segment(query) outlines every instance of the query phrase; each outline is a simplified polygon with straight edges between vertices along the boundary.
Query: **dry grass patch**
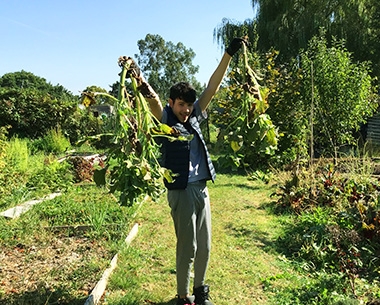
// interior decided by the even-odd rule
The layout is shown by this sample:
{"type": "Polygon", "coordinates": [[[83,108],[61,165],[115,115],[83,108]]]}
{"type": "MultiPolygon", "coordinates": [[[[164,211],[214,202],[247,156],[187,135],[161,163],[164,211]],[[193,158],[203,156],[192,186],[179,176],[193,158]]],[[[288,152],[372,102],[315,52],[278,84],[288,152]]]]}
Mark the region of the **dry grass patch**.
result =
{"type": "Polygon", "coordinates": [[[82,237],[51,236],[51,240],[40,243],[36,242],[31,245],[19,244],[14,247],[0,247],[0,259],[1,263],[0,274],[0,303],[10,304],[83,304],[89,293],[93,288],[110,260],[110,253],[98,242],[82,237]]]}

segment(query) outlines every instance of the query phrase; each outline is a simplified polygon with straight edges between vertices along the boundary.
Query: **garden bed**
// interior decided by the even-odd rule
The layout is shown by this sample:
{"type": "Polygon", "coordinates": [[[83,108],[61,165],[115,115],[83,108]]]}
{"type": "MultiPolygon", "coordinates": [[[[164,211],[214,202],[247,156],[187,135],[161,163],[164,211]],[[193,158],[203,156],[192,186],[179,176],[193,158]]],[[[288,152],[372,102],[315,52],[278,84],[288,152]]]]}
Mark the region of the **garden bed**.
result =
{"type": "Polygon", "coordinates": [[[83,304],[112,257],[112,253],[104,247],[102,243],[83,236],[52,235],[49,240],[41,241],[35,240],[35,243],[27,244],[20,243],[13,247],[1,246],[0,255],[1,264],[0,271],[0,302],[6,302],[6,304],[83,304]]]}
{"type": "Polygon", "coordinates": [[[40,202],[15,219],[0,217],[0,304],[31,304],[35,305],[44,304],[84,304],[124,240],[136,209],[132,208],[121,207],[107,190],[90,185],[83,186],[73,185],[72,189],[53,199],[40,202]]]}

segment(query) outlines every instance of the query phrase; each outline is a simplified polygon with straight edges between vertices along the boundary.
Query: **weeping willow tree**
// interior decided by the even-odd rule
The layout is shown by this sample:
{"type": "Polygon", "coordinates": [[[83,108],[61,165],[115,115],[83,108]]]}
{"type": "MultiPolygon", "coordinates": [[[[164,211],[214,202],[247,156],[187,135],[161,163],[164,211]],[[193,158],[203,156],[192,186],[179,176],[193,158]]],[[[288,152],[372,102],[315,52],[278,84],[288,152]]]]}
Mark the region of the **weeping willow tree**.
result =
{"type": "Polygon", "coordinates": [[[373,65],[373,75],[380,76],[380,56],[378,51],[380,38],[380,2],[376,0],[346,0],[342,1],[316,0],[303,1],[297,0],[251,0],[254,13],[252,20],[240,22],[235,22],[225,19],[215,30],[214,35],[220,43],[228,41],[237,34],[248,35],[252,42],[256,32],[257,49],[261,52],[266,52],[272,47],[280,52],[279,58],[284,62],[298,55],[301,49],[306,49],[311,38],[319,34],[320,28],[324,28],[326,32],[326,38],[330,42],[332,37],[345,40],[347,49],[352,52],[354,60],[371,61],[373,65]]]}
{"type": "Polygon", "coordinates": [[[250,44],[250,48],[256,48],[257,44],[257,37],[258,39],[256,28],[256,22],[251,19],[247,19],[242,22],[238,22],[231,20],[227,18],[223,18],[222,22],[214,30],[214,35],[213,33],[214,39],[218,44],[218,45],[222,47],[227,44],[235,37],[246,37],[250,44]]]}

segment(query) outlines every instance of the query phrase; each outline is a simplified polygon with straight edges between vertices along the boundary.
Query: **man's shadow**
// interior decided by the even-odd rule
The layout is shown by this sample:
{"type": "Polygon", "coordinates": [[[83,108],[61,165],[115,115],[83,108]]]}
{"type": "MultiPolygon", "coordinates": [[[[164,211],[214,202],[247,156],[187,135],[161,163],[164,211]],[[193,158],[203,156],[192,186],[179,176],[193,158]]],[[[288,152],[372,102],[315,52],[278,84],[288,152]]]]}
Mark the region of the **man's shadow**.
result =
{"type": "Polygon", "coordinates": [[[174,298],[166,302],[161,302],[157,303],[152,301],[145,301],[147,302],[142,305],[175,305],[177,300],[178,299],[174,298]]]}

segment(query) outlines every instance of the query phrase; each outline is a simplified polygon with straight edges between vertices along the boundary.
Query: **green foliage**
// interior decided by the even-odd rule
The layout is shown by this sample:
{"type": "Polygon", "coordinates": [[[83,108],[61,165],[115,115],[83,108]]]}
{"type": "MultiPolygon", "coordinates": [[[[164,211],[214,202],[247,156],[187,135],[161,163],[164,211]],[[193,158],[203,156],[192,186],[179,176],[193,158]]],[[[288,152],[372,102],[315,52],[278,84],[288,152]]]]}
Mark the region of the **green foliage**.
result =
{"type": "Polygon", "coordinates": [[[170,41],[166,41],[159,35],[147,34],[144,40],[140,40],[137,42],[140,54],[135,54],[139,65],[148,82],[157,93],[162,101],[166,101],[168,98],[170,87],[174,84],[180,81],[187,81],[195,88],[197,92],[202,92],[202,85],[196,80],[195,75],[199,71],[199,66],[194,66],[192,62],[195,56],[194,50],[186,48],[181,42],[175,44],[170,41]]]}
{"type": "Polygon", "coordinates": [[[380,207],[379,203],[380,193],[380,185],[376,179],[364,175],[346,174],[345,166],[334,167],[330,165],[311,173],[300,173],[297,179],[293,178],[280,187],[277,193],[277,206],[279,210],[296,212],[297,216],[289,223],[284,238],[279,240],[279,248],[284,249],[285,242],[287,250],[282,252],[294,259],[307,263],[307,267],[316,271],[342,273],[343,280],[350,284],[352,295],[357,295],[357,278],[369,282],[376,277],[379,270],[377,262],[380,251],[378,244],[380,240],[380,207]]]}
{"type": "Polygon", "coordinates": [[[54,86],[49,83],[43,78],[36,76],[28,72],[23,71],[19,72],[4,74],[0,79],[0,127],[10,126],[9,131],[9,137],[16,136],[23,138],[39,139],[43,137],[52,130],[60,128],[65,136],[70,139],[73,144],[84,136],[92,135],[98,133],[102,123],[100,119],[94,118],[89,112],[82,110],[78,107],[78,98],[59,85],[54,86]]]}
{"type": "Polygon", "coordinates": [[[8,144],[6,140],[7,140],[7,128],[3,127],[0,127],[0,173],[5,166],[6,162],[5,160],[6,156],[6,152],[8,144]]]}
{"type": "Polygon", "coordinates": [[[68,163],[64,162],[59,163],[51,156],[46,156],[41,152],[31,155],[29,149],[30,141],[23,139],[13,138],[5,143],[4,158],[0,160],[5,165],[0,172],[0,197],[1,199],[0,206],[3,207],[13,206],[17,204],[39,195],[45,195],[50,192],[65,190],[72,183],[73,177],[71,167],[68,163]]]}
{"type": "Polygon", "coordinates": [[[9,143],[6,154],[6,162],[7,166],[13,169],[21,174],[27,172],[30,165],[29,162],[29,151],[28,147],[27,142],[18,138],[12,138],[9,143]]]}
{"type": "Polygon", "coordinates": [[[353,53],[355,60],[372,62],[374,71],[376,76],[380,76],[380,58],[377,51],[380,32],[379,31],[379,18],[380,6],[378,1],[370,0],[340,1],[315,0],[306,2],[297,0],[282,2],[271,0],[253,0],[252,5],[257,9],[256,28],[259,36],[258,43],[258,49],[263,52],[267,52],[272,47],[280,51],[283,63],[298,55],[301,49],[305,49],[312,38],[319,34],[320,27],[326,29],[326,36],[329,42],[334,37],[347,41],[347,47],[349,51],[353,53]]]}
{"type": "Polygon", "coordinates": [[[269,156],[273,155],[277,148],[278,134],[277,129],[272,122],[270,117],[266,112],[268,105],[267,101],[268,93],[268,89],[259,84],[260,77],[257,72],[249,66],[258,61],[252,54],[248,53],[246,47],[244,47],[243,58],[241,69],[237,68],[230,73],[230,85],[224,89],[224,100],[219,100],[215,111],[217,114],[214,118],[214,124],[220,127],[220,132],[216,147],[223,154],[218,160],[219,165],[223,168],[243,168],[268,164],[264,160],[269,156]]]}
{"type": "Polygon", "coordinates": [[[41,138],[35,140],[31,142],[31,148],[32,152],[41,151],[48,153],[61,154],[68,150],[71,146],[70,141],[62,133],[62,129],[58,127],[55,129],[49,130],[46,135],[41,138]]]}
{"type": "Polygon", "coordinates": [[[0,123],[4,126],[10,125],[9,136],[16,135],[20,137],[37,138],[42,136],[50,130],[60,126],[65,126],[67,119],[75,113],[77,107],[76,102],[64,99],[59,100],[44,92],[31,88],[13,88],[0,91],[0,123]]]}
{"type": "Polygon", "coordinates": [[[123,56],[119,58],[119,64],[122,69],[120,76],[120,86],[118,99],[115,99],[115,116],[112,118],[115,126],[112,132],[98,135],[92,138],[98,140],[105,137],[110,144],[107,150],[107,157],[105,167],[95,171],[95,181],[104,184],[105,182],[111,193],[115,193],[119,195],[119,201],[121,205],[131,206],[140,201],[147,195],[155,199],[161,194],[161,183],[159,180],[166,176],[170,182],[171,176],[167,170],[161,167],[158,161],[160,154],[159,146],[153,137],[165,136],[174,139],[170,136],[171,128],[158,122],[150,111],[148,103],[138,90],[136,81],[131,75],[129,79],[132,92],[127,92],[127,73],[131,67],[132,61],[130,57],[123,56]]]}
{"type": "Polygon", "coordinates": [[[354,296],[345,296],[344,291],[347,285],[339,274],[329,274],[322,272],[316,272],[318,273],[311,274],[305,279],[294,281],[296,285],[292,285],[280,290],[276,288],[275,282],[276,278],[272,277],[265,282],[266,286],[266,290],[272,292],[275,296],[271,298],[273,300],[273,304],[280,305],[286,305],[290,304],[301,305],[305,304],[316,305],[324,304],[325,305],[358,305],[362,303],[354,296]]]}
{"type": "MultiPolygon", "coordinates": [[[[243,21],[239,21],[231,20],[227,18],[223,18],[221,23],[215,28],[213,34],[214,38],[220,46],[222,50],[224,50],[224,46],[229,44],[234,37],[245,37],[250,43],[250,48],[256,51],[257,47],[257,41],[259,37],[256,30],[256,24],[255,20],[247,19],[243,21]]],[[[235,57],[231,60],[236,62],[235,57]]]]}
{"type": "Polygon", "coordinates": [[[51,158],[47,157],[44,161],[45,166],[31,173],[26,183],[26,187],[31,190],[35,190],[42,191],[46,193],[51,192],[63,191],[67,189],[73,182],[73,177],[70,164],[63,162],[58,162],[51,158]]]}
{"type": "Polygon", "coordinates": [[[4,74],[0,79],[0,88],[13,89],[31,89],[48,94],[54,98],[61,99],[74,99],[74,95],[70,92],[60,85],[53,85],[49,83],[43,77],[36,76],[32,73],[22,70],[22,71],[4,74]]]}
{"type": "Polygon", "coordinates": [[[320,155],[337,157],[341,146],[356,146],[355,136],[361,125],[373,114],[377,107],[376,96],[376,88],[371,77],[368,65],[364,63],[354,63],[350,55],[341,42],[335,42],[333,46],[329,48],[323,36],[313,38],[308,48],[301,54],[299,62],[295,61],[285,65],[280,65],[277,61],[277,52],[269,53],[266,80],[270,93],[268,100],[271,107],[267,111],[282,134],[279,143],[282,164],[300,164],[302,159],[307,159],[311,148],[320,155]]]}
{"type": "MultiPolygon", "coordinates": [[[[104,126],[108,126],[104,119],[101,117],[95,117],[92,112],[87,109],[82,109],[78,107],[76,111],[73,115],[69,117],[66,123],[62,128],[64,135],[70,139],[70,143],[77,143],[81,141],[85,138],[89,136],[93,136],[108,130],[110,130],[104,126]]],[[[104,146],[103,143],[99,143],[98,142],[99,146],[104,146]]]]}
{"type": "Polygon", "coordinates": [[[78,196],[82,197],[80,202],[74,199],[60,196],[53,200],[47,201],[37,207],[34,213],[39,215],[39,219],[46,225],[51,226],[72,225],[74,224],[89,225],[94,222],[96,217],[104,217],[103,225],[115,224],[117,222],[121,224],[124,223],[127,211],[123,209],[112,200],[102,191],[95,191],[91,188],[87,188],[88,190],[78,188],[76,192],[78,196]],[[85,192],[89,192],[88,196],[84,196],[85,192]]]}
{"type": "Polygon", "coordinates": [[[311,110],[310,107],[306,107],[306,103],[310,105],[310,98],[312,98],[314,103],[313,121],[315,133],[314,136],[315,144],[321,153],[336,156],[336,151],[342,146],[355,144],[354,139],[353,132],[358,131],[360,126],[374,113],[378,106],[375,95],[376,89],[372,84],[369,67],[367,63],[354,63],[351,57],[341,42],[334,41],[332,46],[328,49],[327,44],[322,32],[321,37],[314,37],[311,41],[307,50],[301,54],[301,64],[303,68],[303,78],[301,95],[300,97],[303,101],[308,114],[311,110]]]}
{"type": "MultiPolygon", "coordinates": [[[[20,173],[15,170],[7,164],[6,158],[3,162],[4,166],[0,172],[0,196],[1,200],[0,203],[0,207],[6,206],[14,201],[19,202],[13,199],[13,195],[17,195],[14,197],[24,197],[24,193],[25,194],[29,192],[24,188],[27,178],[25,177],[27,176],[25,172],[20,173]]],[[[8,146],[7,149],[8,151],[8,146]]]]}
{"type": "MultiPolygon", "coordinates": [[[[253,1],[252,3],[258,11],[258,18],[254,21],[247,20],[243,23],[236,23],[226,20],[213,33],[220,44],[224,44],[237,35],[248,35],[256,48],[267,55],[266,63],[265,84],[269,91],[268,102],[270,106],[267,111],[281,135],[278,144],[278,155],[270,159],[272,166],[297,164],[311,153],[311,148],[319,154],[337,155],[339,149],[345,145],[354,145],[354,135],[358,129],[374,112],[377,106],[375,93],[377,89],[374,84],[377,80],[370,75],[379,75],[379,58],[373,43],[379,32],[374,24],[378,24],[379,4],[368,1],[352,1],[322,5],[317,0],[307,3],[296,1],[285,2],[265,1],[253,1]],[[357,63],[357,59],[364,60],[373,59],[374,67],[369,63],[357,63]],[[319,26],[325,26],[326,31],[321,31],[319,26]],[[311,125],[315,126],[311,135],[311,125]],[[371,42],[371,48],[366,44],[371,42]],[[359,24],[364,27],[358,29],[359,24]],[[364,30],[367,26],[370,31],[364,30]],[[362,20],[363,24],[356,21],[362,20]],[[338,39],[332,39],[335,35],[338,39]]],[[[232,66],[237,65],[233,61],[232,66]]]]}
{"type": "Polygon", "coordinates": [[[280,158],[273,158],[269,161],[275,166],[292,164],[296,159],[298,164],[302,158],[308,158],[309,144],[308,140],[310,135],[309,126],[309,118],[305,109],[309,104],[304,103],[304,97],[301,96],[301,89],[303,80],[302,71],[297,62],[293,61],[282,65],[278,63],[278,51],[272,50],[266,54],[266,65],[267,69],[265,78],[266,84],[269,90],[268,102],[270,106],[267,111],[278,128],[281,134],[279,138],[278,147],[280,158]]]}

